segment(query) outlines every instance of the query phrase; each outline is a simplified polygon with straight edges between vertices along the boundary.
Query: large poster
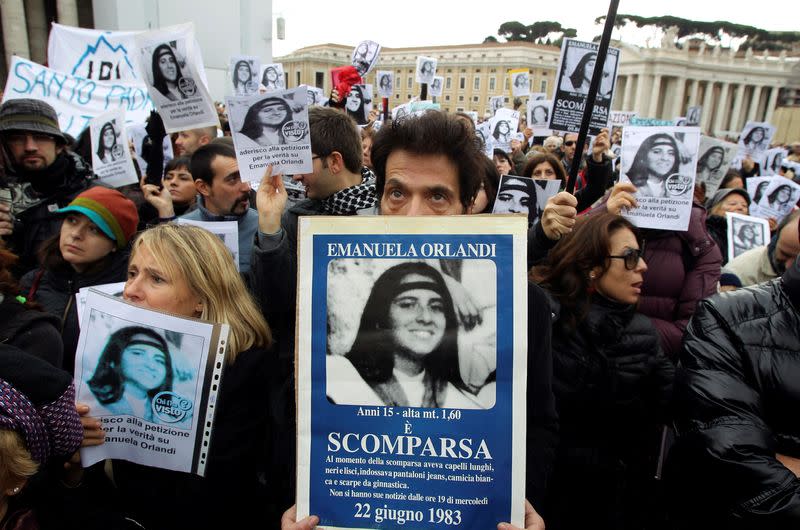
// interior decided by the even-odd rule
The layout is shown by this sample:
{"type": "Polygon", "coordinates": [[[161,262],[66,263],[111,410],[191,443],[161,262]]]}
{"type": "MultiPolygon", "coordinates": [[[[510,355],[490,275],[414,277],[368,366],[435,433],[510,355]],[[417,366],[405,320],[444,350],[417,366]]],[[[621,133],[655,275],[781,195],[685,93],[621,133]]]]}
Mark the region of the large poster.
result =
{"type": "MultiPolygon", "coordinates": [[[[553,109],[550,121],[550,129],[567,132],[579,132],[584,110],[587,103],[589,88],[597,59],[598,44],[578,41],[573,39],[564,39],[562,46],[558,69],[559,76],[556,85],[553,109]]],[[[589,135],[598,135],[601,129],[607,127],[615,88],[620,52],[617,48],[609,47],[603,67],[602,77],[593,106],[589,128],[589,135]]]]}
{"type": "Polygon", "coordinates": [[[60,129],[76,138],[88,126],[90,121],[101,114],[116,109],[124,109],[127,124],[144,123],[152,110],[153,103],[144,85],[121,82],[103,82],[91,80],[56,71],[14,55],[9,71],[2,100],[29,98],[38,99],[46,102],[54,108],[58,115],[60,129]]]}
{"type": "Polygon", "coordinates": [[[75,362],[76,401],[90,406],[90,416],[99,419],[106,433],[103,445],[81,448],[82,465],[88,466],[109,457],[161,468],[204,475],[208,444],[213,442],[214,407],[221,378],[228,333],[228,325],[209,323],[145,309],[91,289],[86,298],[75,362]]]}
{"type": "Polygon", "coordinates": [[[166,131],[171,133],[194,128],[210,126],[219,126],[219,120],[215,105],[210,96],[205,84],[199,76],[199,57],[196,53],[193,25],[189,23],[139,34],[136,35],[138,70],[147,87],[151,97],[163,120],[166,131]]]}
{"type": "Polygon", "coordinates": [[[522,217],[457,217],[374,217],[368,218],[304,217],[299,221],[299,277],[305,278],[298,291],[297,376],[298,402],[298,518],[315,513],[325,528],[371,528],[405,525],[419,529],[463,527],[492,528],[506,519],[521,527],[524,491],[526,334],[526,219],[522,217]],[[465,295],[475,311],[462,311],[465,295]]]}

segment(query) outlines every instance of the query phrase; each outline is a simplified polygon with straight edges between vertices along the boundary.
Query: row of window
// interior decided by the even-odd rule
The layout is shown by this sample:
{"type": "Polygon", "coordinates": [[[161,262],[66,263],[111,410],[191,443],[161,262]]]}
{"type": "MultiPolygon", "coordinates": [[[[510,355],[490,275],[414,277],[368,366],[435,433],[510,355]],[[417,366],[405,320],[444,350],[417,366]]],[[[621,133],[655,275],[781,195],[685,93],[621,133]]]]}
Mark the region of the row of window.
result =
{"type": "MultiPolygon", "coordinates": [[[[324,86],[324,72],[315,72],[315,86],[320,88],[324,86]]],[[[496,77],[493,76],[488,79],[488,92],[496,91],[496,77]]],[[[538,92],[547,92],[547,79],[542,79],[539,84],[539,88],[538,92]]],[[[480,76],[473,78],[473,90],[480,90],[481,82],[480,76]]],[[[445,79],[445,90],[452,90],[452,77],[448,75],[445,79]]],[[[464,75],[459,78],[459,90],[465,90],[467,81],[464,75]]],[[[415,79],[413,75],[406,77],[407,85],[407,89],[412,89],[415,79]]],[[[395,76],[395,88],[400,89],[402,81],[401,76],[395,76]]],[[[298,70],[296,73],[296,86],[301,85],[301,74],[298,70]]],[[[504,90],[509,91],[509,78],[506,77],[504,83],[504,90]]],[[[536,92],[534,85],[535,81],[531,80],[531,92],[536,92]]],[[[286,80],[288,86],[288,73],[286,73],[286,80]]],[[[413,69],[408,72],[413,74],[413,69]]]]}

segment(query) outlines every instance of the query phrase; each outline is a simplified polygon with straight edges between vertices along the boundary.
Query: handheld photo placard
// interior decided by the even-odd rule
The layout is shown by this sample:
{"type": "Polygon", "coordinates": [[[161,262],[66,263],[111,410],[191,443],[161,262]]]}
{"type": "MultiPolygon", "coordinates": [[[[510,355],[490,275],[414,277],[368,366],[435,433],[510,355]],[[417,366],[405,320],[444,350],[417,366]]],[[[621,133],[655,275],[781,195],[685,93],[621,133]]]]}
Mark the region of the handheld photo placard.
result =
{"type": "Polygon", "coordinates": [[[92,417],[99,419],[106,434],[103,445],[81,448],[82,465],[88,466],[108,458],[121,459],[140,464],[204,476],[209,444],[213,442],[213,429],[216,399],[220,384],[229,329],[227,325],[209,323],[142,308],[91,289],[87,294],[75,362],[76,401],[89,405],[92,417]]]}
{"type": "Polygon", "coordinates": [[[270,63],[262,65],[262,69],[260,73],[260,82],[261,86],[266,92],[270,92],[285,89],[285,80],[283,67],[281,63],[270,63]]]}
{"type": "Polygon", "coordinates": [[[416,62],[416,82],[422,84],[432,84],[436,72],[437,62],[438,62],[436,58],[423,56],[418,56],[416,62]]]}
{"type": "Polygon", "coordinates": [[[750,208],[751,215],[765,219],[774,218],[778,223],[792,211],[800,198],[800,185],[786,178],[779,176],[756,178],[751,177],[748,181],[748,189],[750,189],[751,181],[755,189],[752,195],[752,201],[750,208]]]}
{"type": "Polygon", "coordinates": [[[507,152],[511,152],[511,148],[510,143],[514,135],[517,131],[519,123],[519,112],[506,108],[500,108],[490,121],[491,125],[491,134],[493,142],[495,148],[500,148],[507,152]]]}
{"type": "Polygon", "coordinates": [[[378,87],[378,95],[382,98],[388,98],[393,95],[394,79],[394,74],[392,71],[384,70],[379,70],[376,75],[378,87]]]}
{"type": "Polygon", "coordinates": [[[757,247],[763,246],[768,244],[770,240],[770,233],[769,224],[767,220],[761,218],[730,212],[726,212],[726,216],[728,223],[728,230],[727,234],[728,246],[726,250],[728,253],[728,261],[732,260],[747,251],[757,247]]]}
{"type": "Polygon", "coordinates": [[[308,98],[306,88],[299,87],[291,90],[275,91],[262,95],[226,99],[226,108],[242,179],[251,182],[260,182],[266,167],[272,165],[275,172],[292,174],[312,172],[312,166],[307,105],[308,98]]]}
{"type": "Polygon", "coordinates": [[[705,183],[705,190],[706,196],[710,197],[717,191],[722,180],[730,167],[733,160],[736,156],[737,152],[737,146],[732,143],[708,137],[703,135],[700,140],[699,156],[697,166],[697,183],[705,183]]]}
{"type": "Polygon", "coordinates": [[[550,114],[552,106],[552,100],[538,100],[534,101],[528,100],[526,116],[528,126],[533,130],[534,136],[549,136],[552,132],[548,127],[550,114]]]}
{"type": "Polygon", "coordinates": [[[430,86],[430,95],[434,97],[440,97],[442,94],[444,82],[444,76],[434,76],[433,80],[430,86]]]}
{"type": "Polygon", "coordinates": [[[527,97],[530,93],[530,75],[528,69],[515,69],[508,72],[510,80],[511,91],[513,97],[527,97]]]}
{"type": "MultiPolygon", "coordinates": [[[[597,59],[600,44],[577,41],[573,39],[564,39],[561,50],[553,109],[551,114],[550,129],[566,132],[579,132],[584,109],[587,103],[589,88],[597,59]]],[[[592,115],[588,131],[590,135],[595,136],[608,125],[617,75],[620,52],[618,48],[609,47],[603,66],[603,76],[592,109],[592,115]]]]}
{"type": "Polygon", "coordinates": [[[99,178],[102,183],[108,186],[117,187],[135,183],[139,180],[128,145],[128,139],[125,124],[125,113],[121,108],[101,115],[91,120],[89,124],[92,150],[92,170],[99,178]]]}
{"type": "Polygon", "coordinates": [[[366,40],[359,43],[353,50],[351,58],[351,63],[362,77],[366,76],[374,67],[377,64],[381,48],[381,45],[376,42],[370,40],[366,40]]]}
{"type": "Polygon", "coordinates": [[[298,276],[307,279],[298,286],[297,368],[298,414],[298,519],[314,513],[325,528],[363,529],[402,525],[420,529],[443,529],[464,525],[476,528],[494,528],[501,520],[523,525],[527,340],[526,218],[509,216],[355,217],[300,217],[298,248],[298,276]],[[469,296],[481,318],[464,317],[457,305],[457,292],[469,296]]]}
{"type": "Polygon", "coordinates": [[[742,130],[739,139],[739,153],[742,155],[749,155],[754,158],[760,157],[769,147],[771,140],[774,135],[776,130],[775,126],[765,122],[760,122],[748,121],[742,130]]]}
{"type": "Polygon", "coordinates": [[[138,34],[135,39],[139,52],[137,60],[138,69],[163,120],[166,131],[170,133],[188,129],[211,126],[220,126],[217,111],[205,85],[200,78],[196,55],[194,50],[195,44],[193,24],[189,23],[138,34]]]}
{"type": "Polygon", "coordinates": [[[640,127],[628,126],[623,129],[620,174],[620,182],[632,182],[637,188],[636,196],[640,207],[623,214],[638,227],[683,231],[687,229],[691,212],[700,136],[700,128],[676,127],[640,127]]]}
{"type": "Polygon", "coordinates": [[[260,59],[255,56],[232,56],[230,62],[231,93],[235,96],[246,96],[258,93],[259,87],[259,75],[261,67],[260,59]]]}

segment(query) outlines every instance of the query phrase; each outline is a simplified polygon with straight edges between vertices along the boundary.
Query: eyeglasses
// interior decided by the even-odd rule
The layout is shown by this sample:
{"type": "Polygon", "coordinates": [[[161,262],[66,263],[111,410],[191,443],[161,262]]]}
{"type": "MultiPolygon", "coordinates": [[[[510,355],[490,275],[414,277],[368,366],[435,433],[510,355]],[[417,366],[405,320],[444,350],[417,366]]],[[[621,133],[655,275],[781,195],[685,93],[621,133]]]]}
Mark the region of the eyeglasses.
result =
{"type": "Polygon", "coordinates": [[[27,142],[28,137],[32,138],[34,142],[38,144],[50,142],[55,142],[55,138],[49,135],[40,133],[11,133],[5,136],[7,144],[23,145],[27,142]]]}
{"type": "Polygon", "coordinates": [[[576,142],[572,140],[568,141],[565,141],[564,144],[566,147],[570,147],[574,145],[575,145],[576,142]]]}
{"type": "Polygon", "coordinates": [[[610,255],[606,258],[620,259],[624,260],[624,265],[627,270],[634,270],[637,266],[639,262],[643,255],[644,249],[643,245],[642,248],[636,249],[628,249],[621,255],[610,255]]]}

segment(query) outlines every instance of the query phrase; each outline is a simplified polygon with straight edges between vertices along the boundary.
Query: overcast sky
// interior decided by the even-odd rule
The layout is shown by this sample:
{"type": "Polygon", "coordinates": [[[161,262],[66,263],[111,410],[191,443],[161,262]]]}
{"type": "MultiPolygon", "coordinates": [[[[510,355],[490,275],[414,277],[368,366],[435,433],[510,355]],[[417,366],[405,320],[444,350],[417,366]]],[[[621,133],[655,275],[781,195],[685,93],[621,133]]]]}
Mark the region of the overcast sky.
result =
{"type": "MultiPolygon", "coordinates": [[[[501,23],[515,20],[527,25],[539,20],[551,20],[577,29],[579,39],[588,40],[602,33],[602,25],[594,25],[594,19],[607,13],[608,3],[592,0],[519,2],[515,0],[496,1],[474,0],[380,0],[376,2],[342,2],[326,0],[273,0],[273,17],[282,16],[286,22],[286,40],[273,39],[273,55],[277,57],[305,46],[330,42],[355,46],[360,40],[374,40],[387,47],[404,47],[449,44],[479,44],[487,35],[495,35],[501,23]]],[[[761,0],[756,4],[747,4],[729,0],[670,0],[666,1],[620,0],[618,13],[645,16],[663,16],[668,5],[669,15],[694,20],[724,20],[774,31],[795,31],[798,27],[794,4],[786,0],[761,0]]],[[[620,36],[626,41],[644,45],[649,37],[657,46],[661,37],[651,31],[633,30],[620,36]]],[[[619,31],[612,36],[619,39],[619,31]]]]}

